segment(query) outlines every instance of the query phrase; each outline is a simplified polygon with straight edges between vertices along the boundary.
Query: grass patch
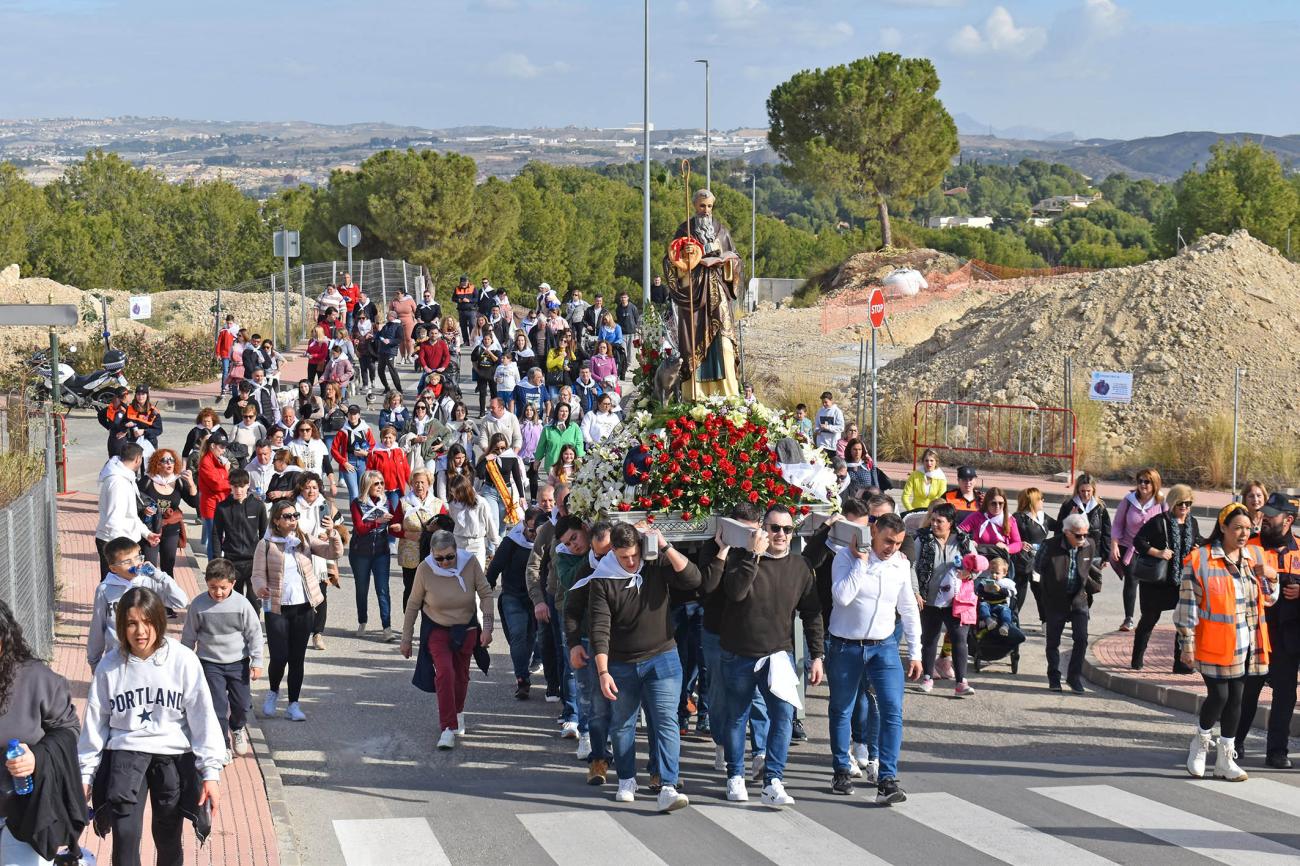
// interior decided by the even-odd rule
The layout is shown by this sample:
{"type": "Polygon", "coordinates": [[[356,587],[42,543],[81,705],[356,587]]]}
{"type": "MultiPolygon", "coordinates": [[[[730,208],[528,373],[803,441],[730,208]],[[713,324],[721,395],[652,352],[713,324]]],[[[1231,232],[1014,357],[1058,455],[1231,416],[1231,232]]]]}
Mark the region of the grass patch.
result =
{"type": "Polygon", "coordinates": [[[44,459],[42,453],[12,452],[0,453],[0,508],[6,507],[44,477],[44,459]]]}
{"type": "MultiPolygon", "coordinates": [[[[1176,478],[1203,487],[1226,489],[1232,484],[1232,414],[1221,412],[1212,415],[1190,418],[1184,422],[1152,425],[1138,450],[1142,464],[1157,466],[1166,478],[1176,478]]],[[[1272,488],[1291,485],[1300,473],[1300,447],[1292,440],[1264,443],[1250,437],[1249,428],[1243,425],[1239,430],[1238,457],[1238,483],[1247,478],[1259,479],[1272,488]]]]}

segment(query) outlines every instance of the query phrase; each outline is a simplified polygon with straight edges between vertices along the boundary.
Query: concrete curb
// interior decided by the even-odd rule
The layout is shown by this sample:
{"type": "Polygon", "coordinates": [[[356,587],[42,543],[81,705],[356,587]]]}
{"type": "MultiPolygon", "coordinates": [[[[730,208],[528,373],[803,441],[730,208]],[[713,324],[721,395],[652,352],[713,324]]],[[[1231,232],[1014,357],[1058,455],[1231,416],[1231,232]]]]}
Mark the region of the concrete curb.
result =
{"type": "MultiPolygon", "coordinates": [[[[1143,701],[1196,715],[1205,697],[1196,690],[1164,685],[1117,673],[1100,665],[1094,657],[1093,647],[1110,634],[1100,636],[1090,643],[1083,663],[1083,676],[1098,687],[1143,701]]],[[[1261,704],[1256,714],[1253,727],[1259,730],[1267,730],[1272,707],[1261,704]]],[[[1290,731],[1291,737],[1300,737],[1300,713],[1292,717],[1290,731]]]]}
{"type": "Polygon", "coordinates": [[[255,715],[251,712],[246,727],[249,732],[258,766],[263,778],[269,807],[274,825],[281,866],[301,866],[301,861],[292,827],[291,816],[285,799],[282,780],[268,744],[259,725],[255,721],[255,715]]]}

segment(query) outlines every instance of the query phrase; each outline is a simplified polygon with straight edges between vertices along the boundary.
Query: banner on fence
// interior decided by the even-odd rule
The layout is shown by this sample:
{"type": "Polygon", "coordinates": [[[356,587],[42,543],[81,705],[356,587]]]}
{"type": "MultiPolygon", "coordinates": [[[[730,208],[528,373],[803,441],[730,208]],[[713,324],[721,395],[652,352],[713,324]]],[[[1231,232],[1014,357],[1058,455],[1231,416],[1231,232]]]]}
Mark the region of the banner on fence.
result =
{"type": "Polygon", "coordinates": [[[1120,403],[1130,403],[1132,395],[1132,372],[1113,372],[1093,371],[1090,379],[1089,396],[1093,401],[1120,403]]]}

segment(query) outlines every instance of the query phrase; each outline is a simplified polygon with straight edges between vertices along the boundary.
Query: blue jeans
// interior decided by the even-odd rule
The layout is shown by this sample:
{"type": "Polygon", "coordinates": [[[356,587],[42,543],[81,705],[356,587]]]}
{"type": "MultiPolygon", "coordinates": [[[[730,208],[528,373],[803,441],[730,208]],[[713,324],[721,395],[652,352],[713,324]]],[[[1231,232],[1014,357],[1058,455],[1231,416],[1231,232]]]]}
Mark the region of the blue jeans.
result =
{"type": "Polygon", "coordinates": [[[617,775],[620,780],[632,779],[636,776],[635,731],[639,708],[644,706],[649,722],[648,735],[656,739],[659,772],[663,784],[675,786],[678,781],[680,750],[680,737],[677,725],[676,706],[680,694],[682,675],[680,659],[674,648],[638,663],[610,661],[608,667],[618,692],[611,711],[610,732],[617,775]]]}
{"type": "Polygon", "coordinates": [[[202,518],[203,534],[207,558],[210,562],[215,556],[215,538],[213,529],[214,523],[214,518],[202,518]]]}
{"type": "Polygon", "coordinates": [[[345,464],[340,464],[339,471],[348,493],[349,502],[358,498],[359,494],[359,478],[365,471],[365,459],[353,457],[345,464]]]}
{"type": "Polygon", "coordinates": [[[511,661],[515,679],[526,683],[530,681],[529,663],[536,640],[537,624],[533,614],[533,605],[527,595],[504,591],[500,595],[498,602],[502,625],[510,651],[511,661]]]}
{"type": "Polygon", "coordinates": [[[391,628],[389,582],[391,555],[385,550],[374,555],[350,552],[348,556],[355,584],[358,623],[364,626],[367,622],[368,595],[371,579],[373,575],[382,628],[391,628]]]}
{"type": "Polygon", "coordinates": [[[683,669],[683,686],[679,704],[679,722],[684,727],[689,717],[687,710],[687,701],[698,685],[697,724],[709,722],[710,714],[708,697],[710,670],[702,655],[703,607],[697,602],[689,602],[675,608],[674,615],[676,629],[675,638],[683,669]]]}
{"type": "Polygon", "coordinates": [[[221,392],[228,390],[229,386],[228,378],[231,365],[231,359],[227,357],[221,359],[221,379],[220,388],[221,392]]]}
{"type": "Polygon", "coordinates": [[[753,670],[758,658],[739,656],[722,650],[721,672],[726,681],[727,707],[726,725],[727,735],[724,745],[728,777],[744,776],[744,736],[755,686],[761,694],[768,714],[769,724],[766,746],[765,783],[774,779],[782,779],[788,756],[795,706],[772,694],[768,682],[767,666],[757,673],[753,670]]]}
{"type": "Polygon", "coordinates": [[[591,653],[590,641],[584,637],[581,645],[587,650],[589,661],[581,670],[575,672],[577,683],[579,722],[580,732],[588,733],[591,741],[591,760],[600,759],[608,761],[612,758],[609,746],[609,734],[612,710],[612,705],[601,692],[591,653]]]}
{"type": "Polygon", "coordinates": [[[851,734],[853,743],[867,746],[869,757],[876,758],[879,753],[880,721],[879,709],[874,693],[866,688],[859,688],[851,722],[851,734]]]}
{"type": "MultiPolygon", "coordinates": [[[[716,746],[726,746],[727,693],[726,680],[722,671],[722,652],[719,635],[706,629],[701,630],[701,644],[705,665],[712,673],[708,681],[708,703],[712,719],[717,722],[711,726],[711,737],[716,746]]],[[[768,733],[768,720],[766,706],[756,688],[750,702],[749,728],[752,753],[756,755],[765,753],[768,733]]]]}
{"type": "Polygon", "coordinates": [[[395,514],[402,495],[398,490],[386,490],[387,503],[390,514],[395,514]]]}
{"type": "Polygon", "coordinates": [[[576,678],[569,662],[563,626],[563,618],[558,612],[553,594],[545,593],[550,615],[550,628],[552,645],[555,649],[556,657],[555,662],[560,684],[559,694],[562,705],[562,722],[578,722],[577,691],[576,678]]]}
{"type": "Polygon", "coordinates": [[[833,765],[835,772],[848,772],[851,766],[849,753],[851,720],[860,693],[870,688],[875,694],[880,728],[878,753],[880,779],[897,778],[897,763],[902,741],[902,703],[904,680],[896,633],[879,644],[863,646],[846,642],[833,636],[827,635],[826,672],[830,690],[830,700],[828,714],[833,765]]]}
{"type": "Polygon", "coordinates": [[[981,628],[985,621],[991,618],[997,621],[995,628],[1003,626],[1012,627],[1013,623],[1011,606],[1007,604],[991,604],[985,601],[980,601],[978,607],[978,618],[981,628]]]}

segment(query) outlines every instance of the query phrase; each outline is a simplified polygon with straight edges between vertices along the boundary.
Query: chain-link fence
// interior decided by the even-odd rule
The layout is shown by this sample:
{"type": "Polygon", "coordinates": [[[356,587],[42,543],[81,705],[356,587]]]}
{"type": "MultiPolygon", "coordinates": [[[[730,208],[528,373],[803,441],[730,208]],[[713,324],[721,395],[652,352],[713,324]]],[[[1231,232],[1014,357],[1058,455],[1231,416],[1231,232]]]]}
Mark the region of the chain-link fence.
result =
{"type": "Polygon", "coordinates": [[[31,413],[21,389],[0,396],[0,596],[10,607],[21,626],[32,651],[43,658],[50,658],[53,642],[55,598],[55,564],[57,548],[57,529],[52,468],[48,464],[47,425],[42,415],[31,413]]]}
{"type": "MultiPolygon", "coordinates": [[[[216,314],[213,324],[214,333],[219,327],[228,306],[223,301],[223,294],[266,294],[268,302],[265,314],[258,315],[268,321],[274,316],[277,320],[276,334],[281,338],[285,333],[284,314],[288,314],[289,335],[301,341],[307,339],[310,327],[314,324],[316,299],[328,286],[341,284],[345,274],[349,273],[347,260],[290,266],[287,283],[284,272],[245,281],[234,286],[216,290],[213,310],[216,314]]],[[[427,271],[420,266],[402,260],[376,259],[353,261],[351,273],[353,282],[364,290],[381,311],[385,310],[389,302],[401,288],[418,299],[428,279],[427,271]]]]}

